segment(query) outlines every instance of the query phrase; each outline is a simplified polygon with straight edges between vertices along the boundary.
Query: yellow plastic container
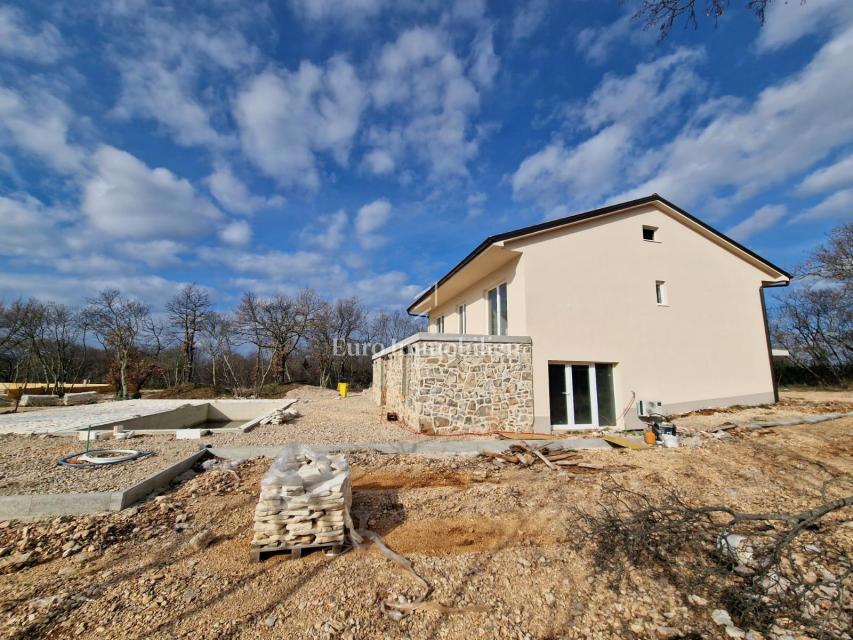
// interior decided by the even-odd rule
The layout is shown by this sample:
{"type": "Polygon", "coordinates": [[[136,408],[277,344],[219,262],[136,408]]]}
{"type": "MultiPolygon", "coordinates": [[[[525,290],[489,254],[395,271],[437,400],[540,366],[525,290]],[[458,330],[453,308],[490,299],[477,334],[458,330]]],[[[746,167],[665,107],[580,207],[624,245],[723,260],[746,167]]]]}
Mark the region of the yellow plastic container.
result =
{"type": "Polygon", "coordinates": [[[348,393],[348,383],[339,383],[337,387],[339,394],[341,398],[347,397],[348,393]]]}

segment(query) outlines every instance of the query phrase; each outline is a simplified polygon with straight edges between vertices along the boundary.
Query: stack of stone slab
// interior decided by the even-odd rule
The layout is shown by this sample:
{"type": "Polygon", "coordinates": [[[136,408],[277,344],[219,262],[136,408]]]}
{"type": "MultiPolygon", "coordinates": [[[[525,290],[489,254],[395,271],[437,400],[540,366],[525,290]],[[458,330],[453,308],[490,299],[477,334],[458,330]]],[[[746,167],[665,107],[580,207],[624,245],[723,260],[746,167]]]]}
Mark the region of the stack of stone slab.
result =
{"type": "Polygon", "coordinates": [[[345,457],[325,455],[302,445],[289,445],[278,456],[262,479],[260,497],[254,516],[254,536],[252,542],[254,548],[298,549],[303,547],[340,545],[345,542],[346,530],[350,526],[351,488],[350,469],[345,457]]]}

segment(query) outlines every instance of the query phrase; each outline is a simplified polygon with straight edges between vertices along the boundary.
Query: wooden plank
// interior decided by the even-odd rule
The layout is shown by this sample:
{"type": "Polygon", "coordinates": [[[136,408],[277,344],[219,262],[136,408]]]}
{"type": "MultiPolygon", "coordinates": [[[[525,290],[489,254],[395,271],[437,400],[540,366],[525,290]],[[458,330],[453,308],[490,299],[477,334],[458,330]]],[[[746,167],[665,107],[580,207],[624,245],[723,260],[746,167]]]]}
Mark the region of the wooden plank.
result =
{"type": "Polygon", "coordinates": [[[643,450],[651,448],[646,443],[637,442],[625,437],[608,435],[603,437],[605,441],[613,445],[634,450],[643,450]]]}
{"type": "Polygon", "coordinates": [[[303,550],[330,550],[336,554],[340,554],[342,547],[342,543],[327,543],[323,544],[319,544],[292,546],[263,546],[250,548],[250,560],[258,563],[270,555],[277,554],[285,554],[289,559],[296,560],[301,558],[303,550]]]}

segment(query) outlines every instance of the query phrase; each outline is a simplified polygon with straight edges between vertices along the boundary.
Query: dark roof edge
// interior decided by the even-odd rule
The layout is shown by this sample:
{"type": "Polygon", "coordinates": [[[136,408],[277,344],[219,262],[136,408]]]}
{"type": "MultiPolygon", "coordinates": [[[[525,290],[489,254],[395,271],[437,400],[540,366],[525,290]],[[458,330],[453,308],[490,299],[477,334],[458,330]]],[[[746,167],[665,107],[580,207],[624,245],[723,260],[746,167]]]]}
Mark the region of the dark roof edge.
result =
{"type": "Polygon", "coordinates": [[[440,287],[488,247],[495,243],[579,222],[596,217],[658,201],[729,243],[738,249],[786,277],[792,277],[789,273],[686,211],[658,194],[655,193],[644,197],[541,223],[520,228],[488,237],[446,274],[422,293],[406,310],[411,313],[412,308],[419,304],[429,296],[436,287],[440,287]]]}

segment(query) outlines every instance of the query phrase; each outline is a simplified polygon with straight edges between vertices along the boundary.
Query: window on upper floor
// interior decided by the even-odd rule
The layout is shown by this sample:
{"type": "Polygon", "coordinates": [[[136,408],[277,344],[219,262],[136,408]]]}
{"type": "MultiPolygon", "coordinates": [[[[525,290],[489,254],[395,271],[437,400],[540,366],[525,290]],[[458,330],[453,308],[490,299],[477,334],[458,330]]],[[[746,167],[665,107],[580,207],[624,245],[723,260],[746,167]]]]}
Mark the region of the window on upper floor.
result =
{"type": "Polygon", "coordinates": [[[658,305],[665,306],[668,304],[666,288],[666,283],[663,281],[656,281],[655,286],[656,296],[656,300],[658,305]]]}
{"type": "Polygon", "coordinates": [[[488,291],[487,295],[488,301],[488,317],[489,323],[488,330],[490,335],[499,335],[503,336],[507,335],[507,287],[505,283],[488,291]]]}
{"type": "Polygon", "coordinates": [[[466,334],[467,330],[466,305],[462,304],[457,307],[458,323],[458,330],[459,334],[466,334]]]}
{"type": "Polygon", "coordinates": [[[657,227],[643,225],[642,230],[642,234],[643,240],[648,241],[656,241],[657,227]]]}
{"type": "Polygon", "coordinates": [[[444,316],[439,316],[436,320],[436,333],[444,333],[444,316]]]}

